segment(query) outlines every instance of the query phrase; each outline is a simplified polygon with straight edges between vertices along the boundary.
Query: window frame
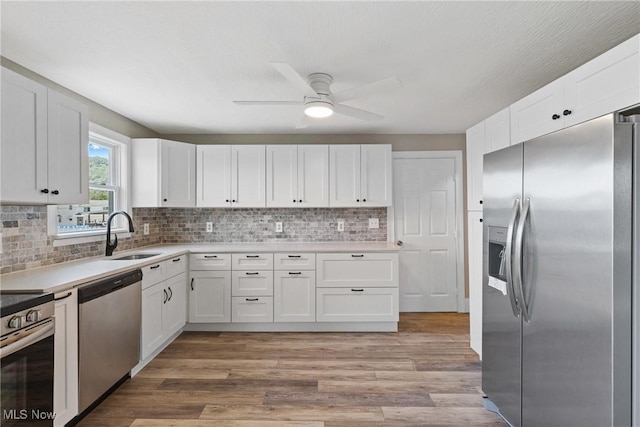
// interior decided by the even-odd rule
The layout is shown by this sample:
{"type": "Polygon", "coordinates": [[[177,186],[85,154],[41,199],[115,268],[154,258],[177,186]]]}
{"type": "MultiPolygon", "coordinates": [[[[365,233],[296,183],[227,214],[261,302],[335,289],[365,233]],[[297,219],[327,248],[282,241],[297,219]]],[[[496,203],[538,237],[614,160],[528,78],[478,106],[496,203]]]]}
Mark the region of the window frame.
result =
{"type": "MultiPolygon", "coordinates": [[[[94,123],[89,123],[89,144],[92,141],[112,148],[112,158],[110,163],[111,184],[107,185],[87,184],[90,189],[115,190],[114,207],[116,211],[129,211],[131,204],[131,163],[131,138],[94,123]]],[[[106,229],[59,233],[57,227],[57,205],[47,205],[48,234],[54,239],[53,246],[59,246],[104,240],[106,233],[106,229]]],[[[123,217],[117,216],[112,225],[112,233],[117,232],[120,239],[132,236],[123,217]]]]}

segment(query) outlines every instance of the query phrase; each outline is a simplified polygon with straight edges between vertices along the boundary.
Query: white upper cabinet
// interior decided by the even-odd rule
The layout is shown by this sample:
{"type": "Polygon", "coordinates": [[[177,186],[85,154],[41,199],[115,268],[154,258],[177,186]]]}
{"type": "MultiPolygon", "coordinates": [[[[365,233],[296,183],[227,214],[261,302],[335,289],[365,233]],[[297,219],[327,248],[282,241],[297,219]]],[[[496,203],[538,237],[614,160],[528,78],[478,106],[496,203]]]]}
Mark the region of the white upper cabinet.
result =
{"type": "Polygon", "coordinates": [[[486,152],[485,123],[484,121],[466,130],[466,152],[467,174],[467,210],[482,210],[482,187],[483,165],[483,156],[486,152]]]}
{"type": "Polygon", "coordinates": [[[194,207],[196,195],[196,173],[195,169],[196,151],[195,145],[173,141],[158,139],[133,139],[132,148],[132,169],[133,175],[132,184],[132,195],[133,207],[194,207]]]}
{"type": "Polygon", "coordinates": [[[88,185],[88,108],[82,104],[47,88],[42,85],[9,70],[2,68],[2,137],[0,154],[1,158],[1,192],[2,202],[25,203],[77,204],[88,203],[89,198],[88,185]]]}
{"type": "Polygon", "coordinates": [[[329,150],[330,156],[330,206],[339,207],[368,206],[373,207],[392,205],[391,176],[391,145],[387,144],[380,145],[331,145],[329,150]]]}
{"type": "Polygon", "coordinates": [[[197,207],[266,207],[266,192],[265,145],[198,145],[197,150],[197,207]]]}
{"type": "Polygon", "coordinates": [[[329,150],[328,145],[293,146],[289,145],[270,145],[266,147],[267,158],[266,167],[267,207],[326,207],[329,203],[329,173],[328,156],[329,150]]]}
{"type": "Polygon", "coordinates": [[[511,105],[511,127],[512,143],[521,142],[636,104],[640,102],[640,35],[628,40],[528,96],[511,105]]]}
{"type": "Polygon", "coordinates": [[[485,153],[499,150],[510,146],[511,137],[510,130],[510,108],[505,108],[505,109],[497,113],[485,120],[485,153]]]}

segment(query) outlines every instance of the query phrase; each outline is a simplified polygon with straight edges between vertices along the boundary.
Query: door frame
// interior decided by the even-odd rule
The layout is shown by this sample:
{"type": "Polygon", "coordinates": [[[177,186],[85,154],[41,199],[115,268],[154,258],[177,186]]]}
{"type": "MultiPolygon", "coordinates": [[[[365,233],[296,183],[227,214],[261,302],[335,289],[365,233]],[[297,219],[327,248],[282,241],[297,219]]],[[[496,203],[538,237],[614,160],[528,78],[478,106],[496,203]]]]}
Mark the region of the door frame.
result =
{"type": "MultiPolygon", "coordinates": [[[[464,222],[463,190],[462,185],[463,177],[462,154],[462,150],[442,150],[440,151],[396,151],[392,152],[392,162],[396,159],[434,159],[453,158],[455,167],[454,179],[455,191],[455,226],[456,228],[454,232],[456,240],[456,272],[457,310],[460,314],[468,312],[468,298],[465,298],[464,253],[464,222]]],[[[394,208],[393,204],[387,210],[388,224],[387,231],[388,241],[395,242],[395,221],[394,208]]]]}

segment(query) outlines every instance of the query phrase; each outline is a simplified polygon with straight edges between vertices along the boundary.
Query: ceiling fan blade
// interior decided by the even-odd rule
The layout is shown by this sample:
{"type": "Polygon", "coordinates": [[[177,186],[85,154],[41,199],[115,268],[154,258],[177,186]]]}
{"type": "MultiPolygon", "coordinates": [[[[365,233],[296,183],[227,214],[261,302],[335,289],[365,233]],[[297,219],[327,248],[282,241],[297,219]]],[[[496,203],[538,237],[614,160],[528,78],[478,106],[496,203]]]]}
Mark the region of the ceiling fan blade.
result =
{"type": "Polygon", "coordinates": [[[402,87],[402,83],[396,77],[392,77],[374,82],[358,87],[335,93],[330,96],[337,103],[346,101],[370,95],[384,92],[402,87]]]}
{"type": "Polygon", "coordinates": [[[305,96],[310,97],[318,97],[317,93],[297,71],[287,63],[277,62],[271,62],[270,64],[288,80],[302,91],[304,92],[305,96]]]}
{"type": "Polygon", "coordinates": [[[234,104],[239,105],[303,105],[303,102],[299,101],[233,101],[234,104]]]}
{"type": "Polygon", "coordinates": [[[307,128],[310,124],[310,122],[308,116],[305,114],[303,114],[301,118],[297,124],[295,128],[296,129],[300,129],[307,128]]]}
{"type": "Polygon", "coordinates": [[[378,114],[363,110],[341,104],[334,104],[334,111],[337,113],[367,121],[379,121],[384,119],[384,116],[378,114]]]}

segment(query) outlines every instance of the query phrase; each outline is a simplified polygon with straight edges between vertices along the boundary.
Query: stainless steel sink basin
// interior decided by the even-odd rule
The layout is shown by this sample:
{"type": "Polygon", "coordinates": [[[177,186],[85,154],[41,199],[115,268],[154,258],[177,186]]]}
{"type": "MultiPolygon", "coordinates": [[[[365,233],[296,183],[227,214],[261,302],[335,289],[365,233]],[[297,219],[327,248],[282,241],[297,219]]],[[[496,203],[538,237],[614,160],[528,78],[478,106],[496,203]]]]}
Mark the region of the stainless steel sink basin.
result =
{"type": "Polygon", "coordinates": [[[106,259],[113,260],[136,260],[143,259],[155,256],[160,255],[160,253],[140,253],[138,254],[132,254],[116,258],[108,258],[106,259]]]}

